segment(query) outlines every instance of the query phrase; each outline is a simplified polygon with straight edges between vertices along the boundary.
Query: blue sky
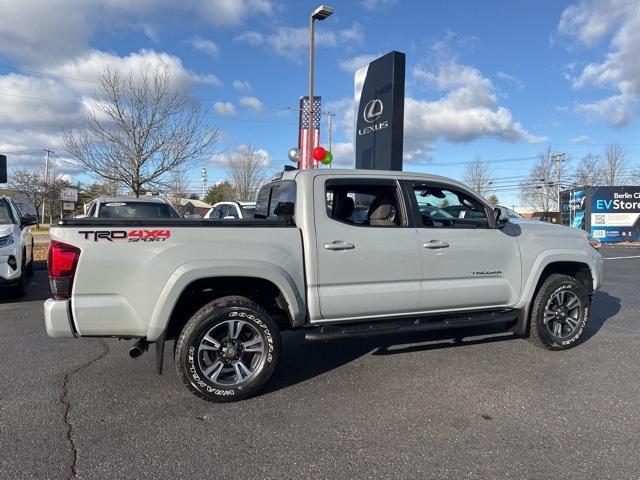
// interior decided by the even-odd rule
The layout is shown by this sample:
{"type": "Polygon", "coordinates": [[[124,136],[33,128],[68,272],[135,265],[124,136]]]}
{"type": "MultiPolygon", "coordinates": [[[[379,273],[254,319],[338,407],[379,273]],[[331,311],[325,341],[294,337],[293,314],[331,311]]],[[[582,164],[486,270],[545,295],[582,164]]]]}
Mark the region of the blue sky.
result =
{"type": "MultiPolygon", "coordinates": [[[[323,108],[336,113],[333,150],[339,165],[352,166],[352,122],[353,70],[370,59],[394,49],[407,53],[405,132],[405,169],[461,177],[462,163],[476,156],[490,162],[495,177],[524,177],[534,157],[548,147],[567,154],[575,165],[587,153],[600,153],[609,142],[622,143],[635,163],[640,160],[639,110],[640,90],[640,0],[583,1],[474,1],[432,2],[393,0],[329,1],[336,14],[317,24],[316,93],[323,97],[323,108]]],[[[318,2],[255,0],[144,0],[64,1],[54,8],[44,0],[0,0],[3,21],[0,25],[0,151],[21,153],[9,154],[10,166],[41,167],[44,147],[55,150],[59,170],[85,182],[88,177],[72,164],[61,145],[61,130],[82,127],[82,111],[100,73],[107,65],[137,70],[162,63],[170,66],[177,84],[192,91],[211,111],[211,121],[225,132],[215,154],[205,161],[210,182],[224,178],[223,160],[241,145],[252,144],[263,154],[271,170],[279,170],[287,162],[286,151],[297,143],[297,113],[292,111],[307,88],[307,18],[318,2]]],[[[519,205],[516,188],[497,192],[504,204],[519,205]]],[[[199,164],[189,172],[193,191],[198,191],[199,164]]]]}

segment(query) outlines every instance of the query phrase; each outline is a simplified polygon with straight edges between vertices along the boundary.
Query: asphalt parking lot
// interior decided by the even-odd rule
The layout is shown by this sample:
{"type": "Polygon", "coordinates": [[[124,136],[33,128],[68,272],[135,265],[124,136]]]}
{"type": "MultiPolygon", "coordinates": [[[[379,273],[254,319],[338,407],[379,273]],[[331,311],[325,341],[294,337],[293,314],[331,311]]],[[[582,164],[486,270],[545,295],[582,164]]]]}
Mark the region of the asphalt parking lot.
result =
{"type": "Polygon", "coordinates": [[[604,248],[607,278],[603,289],[597,294],[585,342],[567,352],[547,352],[511,335],[465,337],[461,343],[432,337],[385,337],[343,340],[329,343],[305,343],[299,333],[286,333],[284,357],[270,385],[260,396],[243,402],[223,405],[208,403],[191,395],[176,377],[168,348],[164,376],[155,375],[153,354],[133,360],[126,355],[131,342],[96,339],[49,339],[44,331],[42,302],[48,295],[46,271],[38,270],[24,300],[0,295],[0,478],[218,478],[222,479],[283,478],[595,478],[640,479],[640,249],[604,248]]]}

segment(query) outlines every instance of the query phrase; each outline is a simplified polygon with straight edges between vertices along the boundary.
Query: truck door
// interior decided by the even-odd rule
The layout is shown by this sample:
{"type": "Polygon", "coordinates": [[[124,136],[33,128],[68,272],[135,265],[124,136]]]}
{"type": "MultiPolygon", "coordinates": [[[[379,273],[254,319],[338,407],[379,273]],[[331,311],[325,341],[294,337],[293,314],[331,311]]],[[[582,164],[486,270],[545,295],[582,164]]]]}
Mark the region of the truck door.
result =
{"type": "Polygon", "coordinates": [[[521,280],[521,269],[520,254],[516,236],[517,225],[508,225],[501,229],[493,228],[489,216],[493,212],[469,192],[444,185],[418,181],[408,182],[415,215],[422,259],[422,273],[420,309],[426,311],[485,308],[508,306],[515,304],[520,294],[521,280]]]}
{"type": "Polygon", "coordinates": [[[385,178],[349,178],[327,175],[314,178],[314,200],[317,266],[317,287],[321,317],[327,319],[368,318],[414,312],[417,307],[420,290],[421,270],[420,251],[416,229],[409,226],[406,206],[398,181],[385,178]]]}

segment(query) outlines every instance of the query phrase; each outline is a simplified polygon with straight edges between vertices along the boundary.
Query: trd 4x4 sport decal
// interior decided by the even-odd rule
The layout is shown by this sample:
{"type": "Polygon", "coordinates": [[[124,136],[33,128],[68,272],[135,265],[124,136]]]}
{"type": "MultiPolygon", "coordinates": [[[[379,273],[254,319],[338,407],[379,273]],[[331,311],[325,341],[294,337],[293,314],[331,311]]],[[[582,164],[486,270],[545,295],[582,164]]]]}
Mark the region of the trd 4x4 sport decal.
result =
{"type": "Polygon", "coordinates": [[[170,230],[163,230],[159,229],[153,230],[148,230],[139,229],[130,231],[120,230],[82,231],[78,231],[79,234],[84,235],[84,240],[92,240],[96,242],[100,240],[114,241],[115,240],[125,240],[129,242],[163,242],[170,238],[171,234],[170,230]]]}

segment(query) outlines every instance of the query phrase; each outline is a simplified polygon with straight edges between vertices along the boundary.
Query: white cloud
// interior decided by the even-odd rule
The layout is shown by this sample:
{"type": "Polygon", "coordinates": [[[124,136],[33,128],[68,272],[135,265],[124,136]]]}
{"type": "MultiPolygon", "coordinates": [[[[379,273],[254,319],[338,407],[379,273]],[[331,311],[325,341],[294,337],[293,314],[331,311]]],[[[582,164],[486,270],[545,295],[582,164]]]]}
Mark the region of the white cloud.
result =
{"type": "Polygon", "coordinates": [[[198,36],[195,36],[190,41],[191,45],[197,50],[206,54],[215,59],[217,59],[219,55],[219,48],[217,44],[213,41],[204,39],[198,36]]]}
{"type": "Polygon", "coordinates": [[[162,31],[183,24],[191,24],[195,21],[219,27],[238,26],[253,16],[270,16],[274,9],[272,0],[195,0],[188,2],[180,0],[138,0],[134,1],[116,0],[91,1],[87,0],[58,0],[53,7],[50,0],[2,0],[2,23],[0,27],[0,53],[17,60],[23,65],[55,64],[58,60],[80,55],[87,51],[94,34],[101,31],[140,30],[153,41],[158,41],[162,31]]]}
{"type": "Polygon", "coordinates": [[[92,83],[74,82],[75,87],[85,92],[95,90],[98,81],[105,68],[109,67],[118,70],[124,74],[140,72],[148,72],[158,68],[167,68],[174,87],[187,88],[187,89],[201,83],[220,86],[221,82],[213,74],[199,75],[185,68],[180,58],[163,52],[157,52],[153,50],[143,49],[137,52],[133,52],[124,57],[96,50],[89,51],[85,54],[47,68],[45,72],[66,77],[87,80],[92,83]]]}
{"type": "MultiPolygon", "coordinates": [[[[10,164],[12,168],[38,166],[41,162],[43,148],[51,148],[63,157],[62,133],[64,129],[83,128],[85,110],[93,104],[92,94],[98,87],[98,78],[107,66],[118,68],[122,73],[147,71],[156,67],[168,67],[172,86],[188,89],[200,83],[220,84],[216,77],[198,75],[184,67],[180,59],[174,56],[149,50],[141,50],[124,57],[93,50],[79,56],[62,61],[53,67],[42,66],[41,70],[52,76],[19,74],[11,73],[0,76],[0,93],[0,150],[10,152],[29,150],[36,152],[22,155],[11,156],[10,164]]],[[[68,162],[62,162],[61,169],[65,172],[73,172],[75,167],[68,162]]]]}
{"type": "Polygon", "coordinates": [[[502,71],[498,71],[497,73],[497,77],[503,80],[506,80],[513,83],[519,91],[525,88],[525,85],[523,81],[517,77],[513,75],[508,74],[502,71]]]}
{"type": "Polygon", "coordinates": [[[225,166],[229,160],[238,155],[246,152],[250,148],[254,148],[255,156],[263,166],[268,166],[272,163],[272,158],[267,150],[260,148],[256,148],[252,146],[241,144],[230,150],[223,153],[215,154],[211,157],[210,162],[214,167],[218,167],[225,166]]]}
{"type": "MultiPolygon", "coordinates": [[[[253,31],[248,31],[236,36],[234,40],[255,46],[262,45],[271,53],[296,61],[301,61],[309,47],[309,34],[308,27],[281,27],[269,33],[261,33],[253,31]]],[[[343,46],[347,43],[361,45],[364,39],[360,24],[354,23],[351,27],[336,31],[323,29],[316,32],[315,37],[315,45],[322,47],[334,47],[343,46]]]]}
{"type": "Polygon", "coordinates": [[[569,140],[570,143],[576,145],[587,144],[591,142],[591,140],[589,136],[585,135],[581,135],[574,137],[569,140]]]}
{"type": "Polygon", "coordinates": [[[422,155],[439,138],[454,142],[468,142],[481,137],[494,137],[509,142],[543,142],[545,138],[528,133],[519,122],[514,120],[510,111],[498,103],[492,82],[481,74],[475,67],[459,64],[454,60],[445,60],[440,62],[435,70],[419,67],[415,68],[413,74],[427,86],[443,92],[444,96],[436,101],[414,99],[409,97],[405,99],[405,141],[408,146],[405,150],[405,156],[409,159],[422,155]]]}
{"type": "Polygon", "coordinates": [[[250,92],[252,89],[250,82],[246,81],[239,80],[235,80],[233,83],[233,88],[237,91],[245,91],[250,92]]]}
{"type": "Polygon", "coordinates": [[[355,157],[354,146],[352,142],[341,142],[335,143],[332,147],[333,161],[332,163],[333,167],[342,168],[355,168],[355,157]]]}
{"type": "Polygon", "coordinates": [[[264,36],[260,33],[252,31],[246,31],[241,34],[233,38],[236,41],[246,43],[253,46],[257,46],[263,44],[264,40],[264,36]]]}
{"type": "Polygon", "coordinates": [[[396,4],[398,0],[360,0],[360,5],[364,8],[371,11],[379,10],[385,8],[390,7],[396,4]]]}
{"type": "Polygon", "coordinates": [[[256,97],[252,96],[244,96],[239,99],[240,104],[251,109],[256,113],[260,113],[264,110],[264,106],[262,102],[256,97]]]}
{"type": "Polygon", "coordinates": [[[230,102],[222,102],[216,101],[214,104],[214,111],[219,114],[229,116],[235,115],[236,111],[235,106],[230,102]]]}
{"type": "Polygon", "coordinates": [[[18,74],[0,75],[0,99],[0,115],[2,126],[6,128],[27,128],[40,129],[44,131],[53,131],[78,125],[82,122],[83,105],[80,99],[74,101],[77,93],[74,89],[66,85],[61,80],[50,78],[41,78],[18,74]]]}
{"type": "Polygon", "coordinates": [[[273,11],[273,2],[269,0],[199,0],[196,9],[203,18],[210,23],[219,26],[231,26],[238,25],[242,23],[251,16],[258,16],[271,15],[273,11]]]}
{"type": "Polygon", "coordinates": [[[579,103],[576,110],[590,117],[602,118],[614,126],[624,126],[638,113],[640,98],[640,63],[637,58],[640,47],[640,6],[637,0],[615,0],[611,1],[591,0],[578,2],[563,11],[558,27],[560,32],[576,38],[579,44],[588,47],[593,47],[606,38],[611,38],[607,54],[601,62],[588,63],[577,75],[567,74],[574,88],[585,88],[616,89],[617,93],[592,102],[579,103]]]}
{"type": "Polygon", "coordinates": [[[340,68],[346,72],[352,74],[357,70],[362,67],[367,65],[372,61],[381,56],[381,54],[365,54],[345,59],[339,61],[340,68]]]}

